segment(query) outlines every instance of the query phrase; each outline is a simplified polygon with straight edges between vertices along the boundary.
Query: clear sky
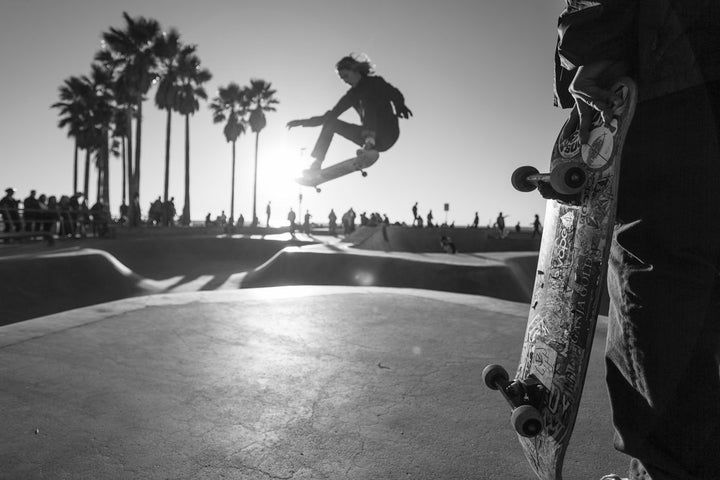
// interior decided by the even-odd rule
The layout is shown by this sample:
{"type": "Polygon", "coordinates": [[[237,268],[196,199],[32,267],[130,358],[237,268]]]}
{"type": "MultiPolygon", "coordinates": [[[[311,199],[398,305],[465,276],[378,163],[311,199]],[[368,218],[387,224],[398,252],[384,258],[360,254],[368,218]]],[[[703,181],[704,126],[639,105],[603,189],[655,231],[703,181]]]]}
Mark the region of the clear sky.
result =
{"type": "MultiPolygon", "coordinates": [[[[272,225],[283,225],[289,208],[298,209],[301,192],[303,213],[307,208],[315,221],[326,222],[331,207],[340,215],[352,206],[358,212],[387,214],[392,221],[411,221],[411,207],[416,201],[423,216],[431,209],[437,221],[445,221],[444,204],[450,204],[447,220],[463,227],[479,212],[481,225],[487,225],[500,211],[509,216],[506,223],[529,225],[536,212],[543,218],[545,203],[538,195],[514,192],[508,179],[515,167],[529,163],[546,172],[552,144],[567,112],[552,107],[553,54],[558,16],[565,3],[561,1],[515,0],[300,0],[1,0],[0,5],[0,107],[0,187],[14,186],[22,200],[32,188],[49,196],[72,193],[73,141],[58,126],[58,112],[49,106],[58,100],[58,88],[68,76],[89,74],[92,58],[100,46],[101,33],[112,27],[124,28],[122,12],[157,19],[164,29],[178,28],[183,42],[196,44],[203,66],[214,74],[206,88],[210,97],[228,83],[248,84],[252,77],[271,82],[280,101],[276,112],[268,114],[268,125],[261,135],[258,177],[258,215],[264,225],[266,202],[273,203],[272,225]],[[324,185],[322,193],[298,185],[292,180],[309,161],[300,155],[311,150],[319,129],[285,129],[286,121],[321,114],[333,106],[347,88],[335,75],[334,63],[349,52],[365,52],[377,66],[377,73],[401,90],[415,117],[401,121],[401,136],[395,147],[382,155],[365,179],[356,173],[324,185]]],[[[213,124],[206,102],[191,120],[191,217],[198,220],[230,210],[231,147],[224,139],[221,124],[213,124]]],[[[165,113],[155,109],[152,90],[144,107],[141,197],[143,212],[163,190],[165,113]]],[[[235,211],[251,219],[254,137],[247,135],[238,140],[235,211]]],[[[173,116],[170,192],[181,212],[184,193],[184,135],[182,117],[173,116]]],[[[111,158],[111,209],[116,216],[121,199],[120,159],[111,158]]],[[[351,157],[357,147],[338,137],[327,155],[326,165],[351,157]]],[[[94,170],[91,176],[90,203],[96,199],[94,170]]],[[[356,122],[354,111],[342,118],[356,122]]]]}

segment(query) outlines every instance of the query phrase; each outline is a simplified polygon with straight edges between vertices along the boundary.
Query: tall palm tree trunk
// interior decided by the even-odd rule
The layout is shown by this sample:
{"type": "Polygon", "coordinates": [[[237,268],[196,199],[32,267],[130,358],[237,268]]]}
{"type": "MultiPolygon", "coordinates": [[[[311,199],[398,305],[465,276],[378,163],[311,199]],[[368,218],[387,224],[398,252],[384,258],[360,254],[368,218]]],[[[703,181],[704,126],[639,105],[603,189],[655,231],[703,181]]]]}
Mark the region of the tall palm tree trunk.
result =
{"type": "MultiPolygon", "coordinates": [[[[135,139],[135,152],[133,178],[133,196],[131,200],[132,202],[137,197],[139,203],[140,179],[141,142],[142,120],[142,99],[140,98],[137,103],[137,113],[135,139]]],[[[138,221],[140,217],[138,211],[133,217],[136,225],[139,223],[138,221]]]]}
{"type": "Polygon", "coordinates": [[[77,138],[75,139],[74,154],[74,160],[73,183],[73,193],[77,192],[78,184],[78,172],[79,148],[77,138]]]}
{"type": "Polygon", "coordinates": [[[103,132],[102,159],[103,180],[102,185],[102,197],[101,197],[106,208],[109,208],[109,158],[110,154],[109,149],[109,132],[106,127],[103,132]]]}
{"type": "Polygon", "coordinates": [[[171,126],[171,109],[167,109],[166,129],[165,158],[164,192],[163,201],[163,224],[167,227],[169,224],[169,217],[167,209],[169,196],[169,180],[170,158],[170,148],[171,126]]]}
{"type": "Polygon", "coordinates": [[[131,226],[137,226],[135,211],[134,198],[135,189],[133,161],[133,151],[132,128],[132,115],[128,115],[127,142],[128,145],[127,150],[127,172],[128,186],[129,224],[131,226]]]}
{"type": "Polygon", "coordinates": [[[258,222],[256,211],[257,185],[258,158],[259,137],[260,133],[259,130],[256,134],[255,147],[254,169],[253,192],[253,216],[252,225],[253,227],[257,226],[258,222]]]}
{"type": "Polygon", "coordinates": [[[189,131],[189,119],[190,115],[186,113],[185,118],[185,190],[182,224],[188,226],[190,223],[190,154],[189,131]]]}
{"type": "MultiPolygon", "coordinates": [[[[86,200],[88,197],[89,187],[90,165],[90,160],[91,154],[89,148],[85,150],[86,155],[85,156],[84,186],[83,193],[86,200]]],[[[76,192],[72,192],[73,196],[76,192]]]]}
{"type": "Polygon", "coordinates": [[[235,222],[234,211],[235,182],[235,157],[236,159],[235,150],[236,143],[234,140],[232,143],[232,167],[231,182],[232,180],[231,189],[231,196],[230,219],[230,226],[233,227],[235,222]]]}
{"type": "Polygon", "coordinates": [[[126,168],[127,163],[126,154],[126,138],[121,136],[121,152],[122,170],[121,168],[122,176],[122,204],[126,205],[127,198],[126,196],[127,192],[126,187],[127,189],[127,172],[126,168]]]}

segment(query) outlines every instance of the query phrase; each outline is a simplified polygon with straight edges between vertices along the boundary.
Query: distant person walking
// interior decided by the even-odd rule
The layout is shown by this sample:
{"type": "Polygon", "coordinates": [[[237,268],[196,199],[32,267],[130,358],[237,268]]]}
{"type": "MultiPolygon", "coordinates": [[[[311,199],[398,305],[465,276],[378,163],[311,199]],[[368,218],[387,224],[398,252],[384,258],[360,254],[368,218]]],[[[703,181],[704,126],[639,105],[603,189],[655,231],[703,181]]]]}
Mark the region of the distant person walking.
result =
{"type": "Polygon", "coordinates": [[[296,218],[296,214],[292,208],[290,208],[287,218],[289,222],[290,226],[290,232],[291,234],[295,232],[296,224],[295,225],[296,218]]]}
{"type": "Polygon", "coordinates": [[[536,213],[534,216],[532,237],[530,238],[535,238],[536,235],[541,237],[541,224],[539,218],[539,217],[536,213]]]}
{"type": "Polygon", "coordinates": [[[504,238],[505,234],[505,218],[509,217],[507,216],[509,215],[503,215],[503,213],[499,211],[499,214],[496,220],[495,224],[499,232],[500,236],[500,238],[504,238]]]}

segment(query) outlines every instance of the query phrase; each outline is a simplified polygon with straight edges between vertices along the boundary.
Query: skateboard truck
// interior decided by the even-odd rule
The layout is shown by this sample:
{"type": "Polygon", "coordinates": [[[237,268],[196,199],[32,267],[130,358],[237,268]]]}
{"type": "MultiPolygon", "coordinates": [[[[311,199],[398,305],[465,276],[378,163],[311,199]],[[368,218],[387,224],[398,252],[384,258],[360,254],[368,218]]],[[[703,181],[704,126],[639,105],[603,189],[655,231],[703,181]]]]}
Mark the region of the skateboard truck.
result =
{"type": "Polygon", "coordinates": [[[521,436],[531,438],[536,436],[544,429],[544,423],[540,413],[540,409],[544,402],[546,388],[534,375],[530,375],[527,379],[510,381],[507,371],[501,365],[490,364],[483,371],[483,381],[491,390],[499,390],[503,396],[512,408],[511,423],[516,432],[521,436]]]}
{"type": "Polygon", "coordinates": [[[569,203],[577,203],[581,192],[587,183],[587,174],[582,165],[576,162],[567,162],[557,166],[549,173],[540,173],[535,167],[529,166],[518,167],[512,174],[511,183],[516,190],[523,192],[528,192],[539,189],[544,198],[554,199],[569,203]]]}

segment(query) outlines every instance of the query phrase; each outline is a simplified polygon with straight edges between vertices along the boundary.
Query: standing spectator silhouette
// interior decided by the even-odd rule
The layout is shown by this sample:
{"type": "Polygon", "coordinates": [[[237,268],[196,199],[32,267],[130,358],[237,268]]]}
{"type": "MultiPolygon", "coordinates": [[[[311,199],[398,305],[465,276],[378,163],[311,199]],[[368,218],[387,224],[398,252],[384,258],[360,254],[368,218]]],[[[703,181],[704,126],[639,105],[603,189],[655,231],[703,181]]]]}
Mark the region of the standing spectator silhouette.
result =
{"type": "Polygon", "coordinates": [[[532,237],[530,238],[535,238],[536,235],[541,237],[541,224],[539,218],[539,217],[536,213],[534,216],[532,237]]]}
{"type": "Polygon", "coordinates": [[[433,221],[434,217],[433,216],[432,211],[431,209],[427,215],[427,227],[430,228],[434,226],[433,221]]]}
{"type": "Polygon", "coordinates": [[[98,199],[98,201],[91,207],[90,212],[92,219],[91,223],[93,236],[100,237],[106,236],[108,232],[108,225],[109,221],[108,214],[109,213],[102,199],[98,199]]]}
{"type": "Polygon", "coordinates": [[[23,200],[23,218],[25,225],[25,230],[29,232],[33,232],[39,229],[37,224],[39,212],[40,209],[38,200],[36,197],[36,190],[31,190],[30,195],[23,200]]]}
{"type": "Polygon", "coordinates": [[[413,224],[411,225],[415,226],[417,224],[418,216],[418,202],[415,202],[414,206],[412,207],[413,219],[413,224]]]}
{"type": "Polygon", "coordinates": [[[271,215],[271,203],[269,200],[268,203],[266,207],[266,227],[269,228],[269,223],[271,215]]]}
{"type": "Polygon", "coordinates": [[[478,212],[476,212],[474,218],[472,225],[472,228],[478,228],[479,222],[479,216],[478,212]]]}
{"type": "Polygon", "coordinates": [[[47,199],[47,197],[45,194],[41,194],[38,198],[38,208],[36,228],[38,231],[45,232],[51,232],[50,223],[47,199]]]}
{"type": "Polygon", "coordinates": [[[309,235],[311,232],[311,225],[310,223],[311,215],[309,211],[306,211],[306,214],[304,215],[303,232],[309,235]]]}
{"type": "Polygon", "coordinates": [[[13,232],[19,222],[16,222],[15,217],[19,218],[18,209],[18,201],[13,198],[15,192],[14,188],[10,187],[5,190],[6,195],[0,200],[0,212],[2,215],[4,227],[3,232],[8,233],[13,232]]]}
{"type": "Polygon", "coordinates": [[[129,220],[128,216],[129,212],[129,206],[123,202],[120,207],[119,210],[120,216],[119,223],[122,225],[127,224],[129,220]]]}
{"type": "Polygon", "coordinates": [[[287,218],[289,222],[290,226],[290,234],[294,234],[296,226],[295,222],[296,220],[296,214],[292,208],[290,208],[287,218]]]}
{"type": "Polygon", "coordinates": [[[49,196],[47,204],[47,220],[48,231],[54,234],[58,232],[58,223],[61,219],[60,214],[60,207],[56,196],[49,196]]]}
{"type": "Polygon", "coordinates": [[[331,210],[328,217],[329,221],[329,233],[332,235],[336,235],[337,223],[336,224],[337,218],[333,208],[331,210]]]}

